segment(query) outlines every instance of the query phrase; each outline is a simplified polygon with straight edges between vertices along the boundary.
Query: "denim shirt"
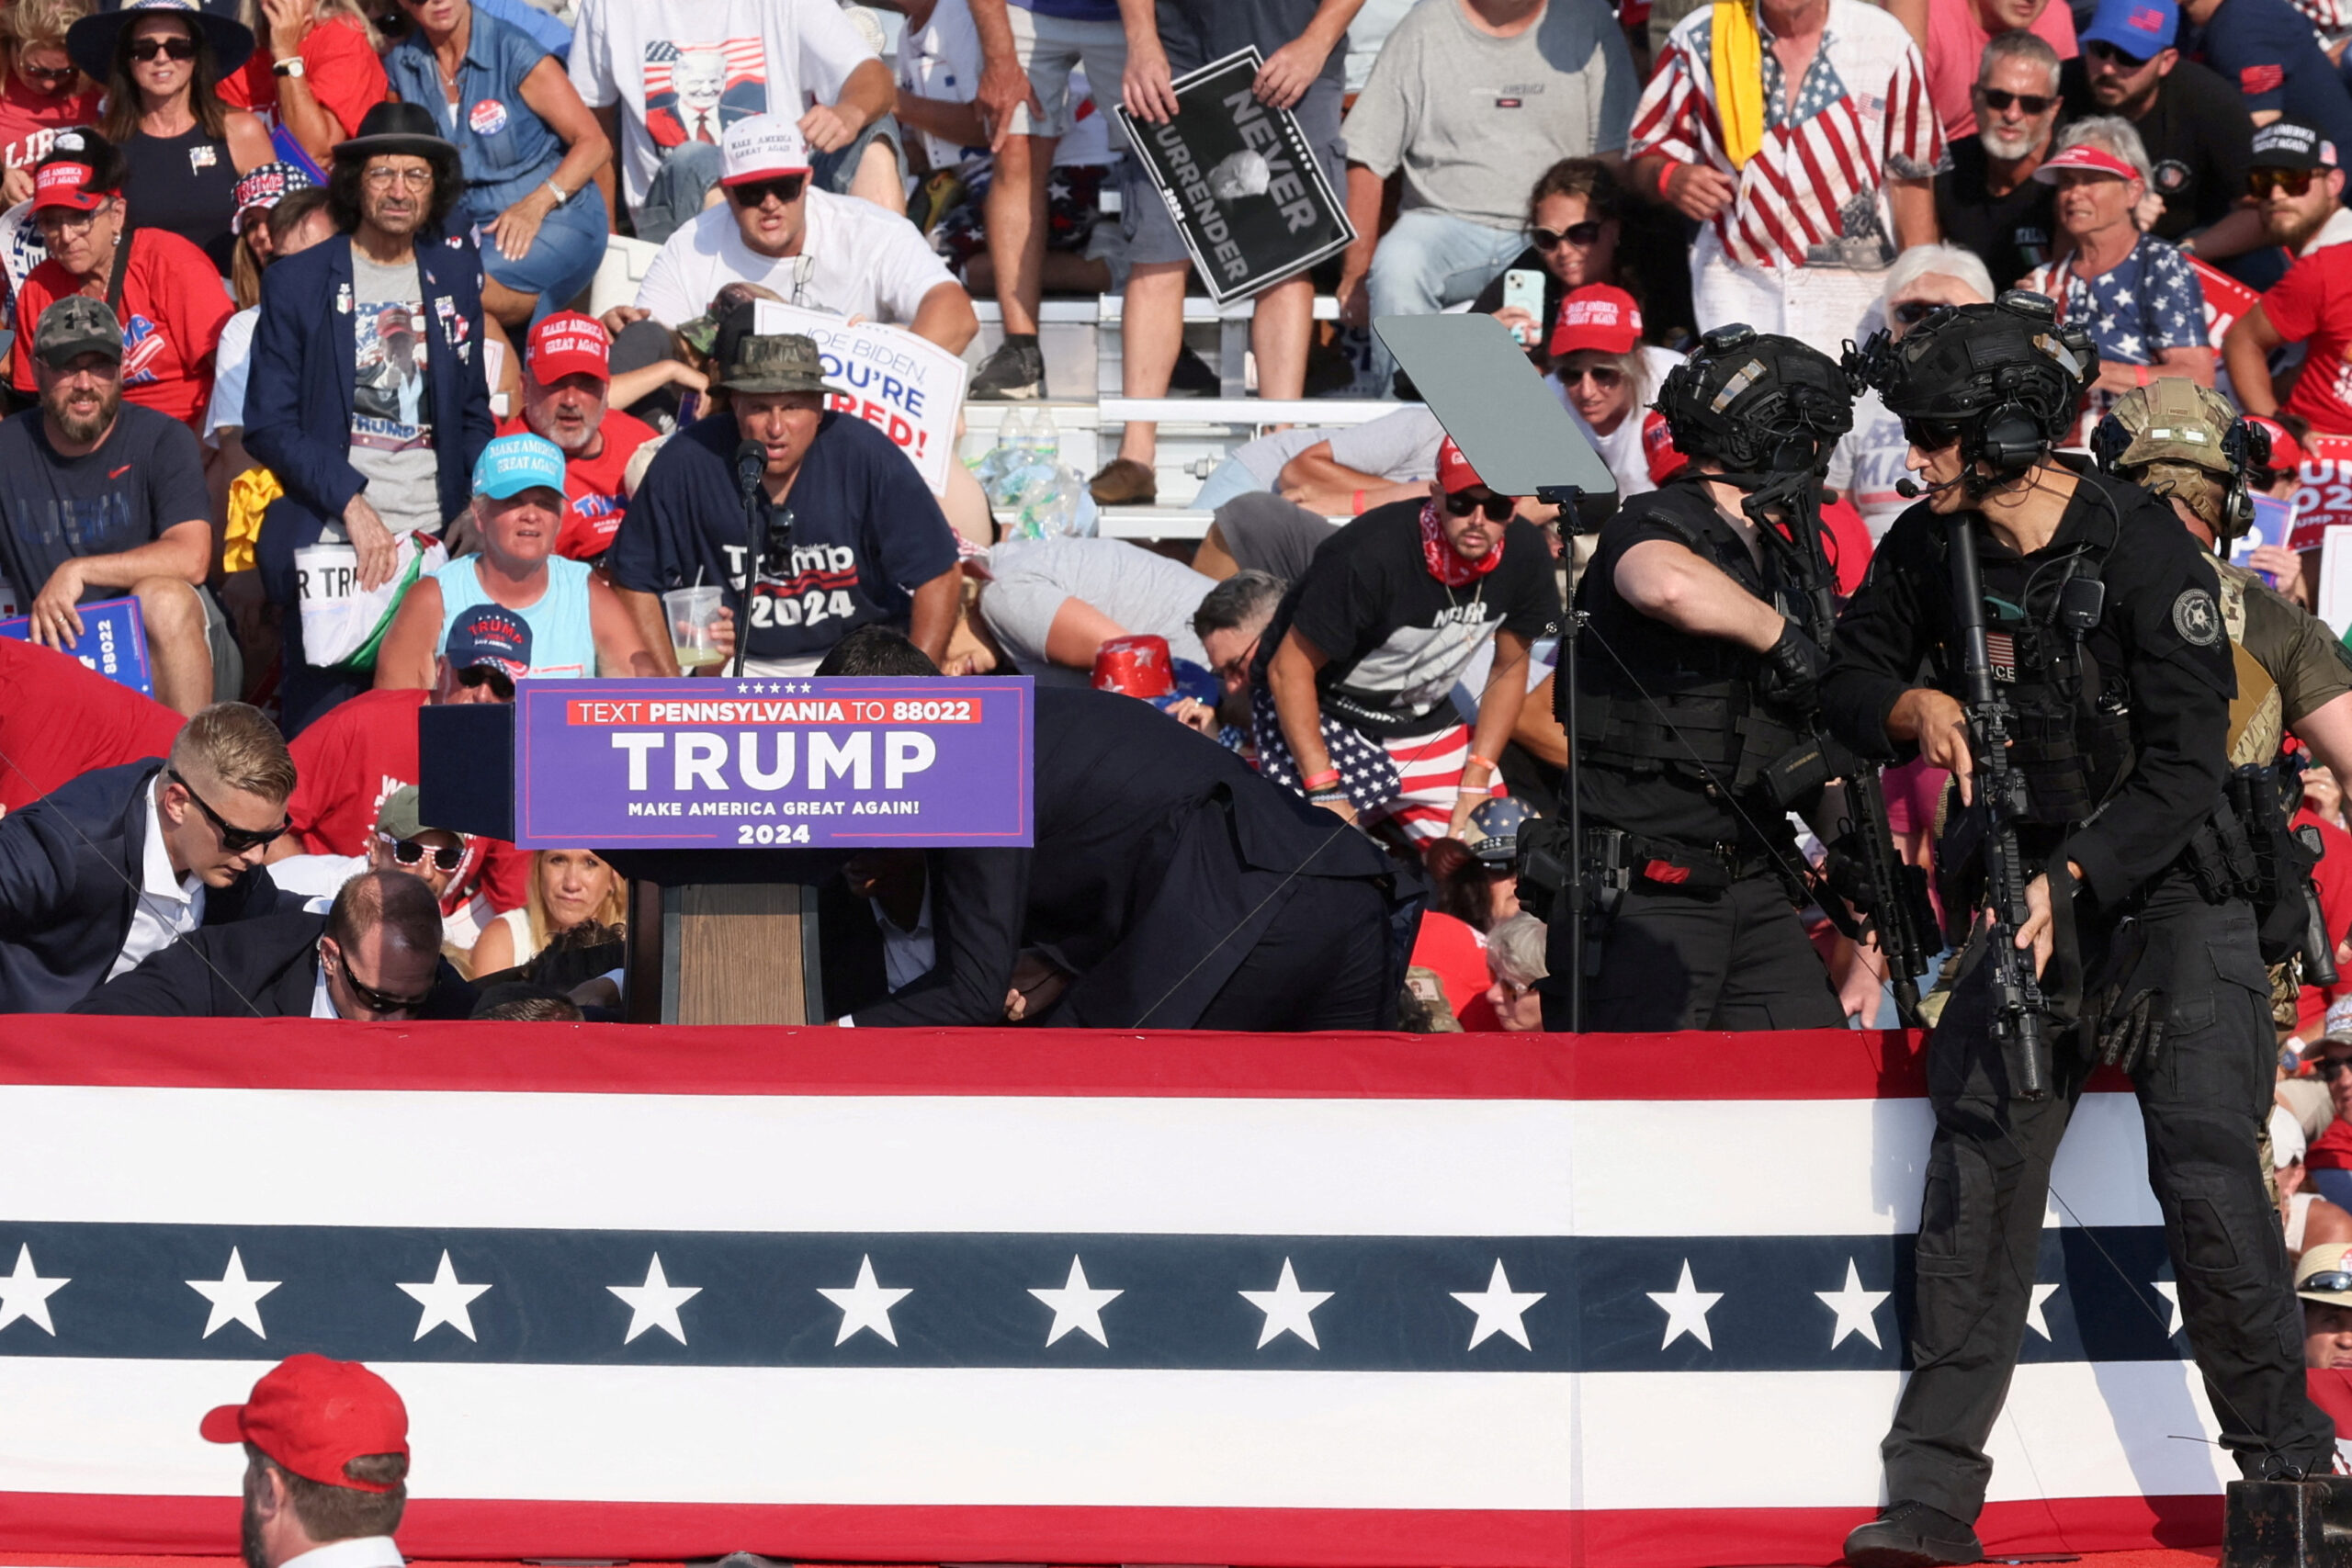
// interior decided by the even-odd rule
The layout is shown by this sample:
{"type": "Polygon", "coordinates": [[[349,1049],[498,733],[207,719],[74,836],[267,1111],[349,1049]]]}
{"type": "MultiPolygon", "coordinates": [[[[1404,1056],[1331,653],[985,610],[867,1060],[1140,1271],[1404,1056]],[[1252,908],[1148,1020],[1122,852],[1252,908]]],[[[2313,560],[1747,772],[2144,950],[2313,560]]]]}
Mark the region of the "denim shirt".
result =
{"type": "Polygon", "coordinates": [[[432,50],[420,32],[408,35],[388,51],[383,63],[398,97],[425,107],[458,150],[469,189],[459,210],[468,224],[485,224],[551,176],[565,153],[564,142],[521,96],[521,81],[548,52],[524,31],[472,6],[469,45],[458,73],[459,94],[455,126],[432,50]]]}

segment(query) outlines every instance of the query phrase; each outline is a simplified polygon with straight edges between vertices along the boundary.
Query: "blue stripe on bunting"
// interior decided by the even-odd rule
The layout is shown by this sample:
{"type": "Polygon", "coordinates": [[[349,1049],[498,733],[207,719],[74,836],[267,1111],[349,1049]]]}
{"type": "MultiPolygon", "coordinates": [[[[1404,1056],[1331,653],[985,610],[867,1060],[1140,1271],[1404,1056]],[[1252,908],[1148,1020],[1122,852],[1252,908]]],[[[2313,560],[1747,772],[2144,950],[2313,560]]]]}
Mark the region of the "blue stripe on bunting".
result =
{"type": "MultiPolygon", "coordinates": [[[[1523,1238],[504,1230],[0,1223],[0,1355],[251,1359],[312,1350],[364,1360],[742,1366],[1046,1367],[1476,1371],[1849,1371],[1905,1366],[1902,1325],[1908,1319],[1912,1237],[1523,1238]],[[1298,1292],[1330,1292],[1306,1318],[1318,1344],[1290,1331],[1260,1347],[1269,1315],[1239,1292],[1275,1292],[1286,1259],[1298,1292]],[[886,1305],[895,1345],[869,1327],[837,1345],[845,1310],[819,1292],[856,1287],[865,1258],[880,1294],[906,1291],[886,1305]],[[463,1303],[475,1339],[431,1315],[401,1285],[432,1290],[445,1249],[457,1286],[488,1286],[463,1303]],[[1099,1345],[1083,1310],[1050,1346],[1061,1318],[1032,1291],[1063,1292],[1075,1256],[1094,1292],[1121,1292],[1099,1307],[1099,1345]],[[683,1344],[662,1325],[663,1298],[643,1296],[658,1252],[683,1344]],[[187,1281],[220,1281],[234,1248],[245,1280],[277,1287],[214,1288],[221,1305],[187,1281]],[[657,1309],[651,1319],[610,1288],[623,1286],[657,1309]]],[[[2173,1308],[2156,1284],[2171,1279],[2159,1227],[2045,1231],[2038,1277],[2047,1340],[2029,1328],[2023,1359],[2125,1361],[2181,1359],[2187,1338],[2165,1332],[2173,1308]]]]}

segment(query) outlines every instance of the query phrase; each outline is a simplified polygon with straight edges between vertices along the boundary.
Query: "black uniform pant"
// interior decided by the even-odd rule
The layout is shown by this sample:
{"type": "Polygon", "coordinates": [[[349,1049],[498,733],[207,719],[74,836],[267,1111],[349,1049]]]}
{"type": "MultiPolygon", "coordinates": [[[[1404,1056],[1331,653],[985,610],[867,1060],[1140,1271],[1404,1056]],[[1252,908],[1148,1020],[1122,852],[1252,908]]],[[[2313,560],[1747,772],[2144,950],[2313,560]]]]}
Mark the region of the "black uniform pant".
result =
{"type": "Polygon", "coordinates": [[[1403,976],[1395,960],[1385,896],[1370,882],[1301,876],[1273,920],[1193,1025],[1200,1029],[1280,1032],[1335,1030],[1387,1030],[1396,1028],[1403,976]]]}
{"type": "MultiPolygon", "coordinates": [[[[2208,905],[2177,877],[2158,890],[2144,914],[2171,1017],[2157,1060],[2135,1073],[2153,1188],[2160,1202],[2185,1325],[2226,1446],[2247,1475],[2261,1475],[2267,1459],[2324,1469],[2334,1450],[2334,1426],[2306,1397],[2300,1320],[2275,1212],[2265,1198],[2256,1140],[2272,1097],[2274,1047],[2267,981],[2246,904],[2208,905]]],[[[2020,1347],[2037,1268],[2051,1167],[2088,1070],[2071,1033],[2057,1036],[2050,1099],[2029,1102],[2009,1098],[2007,1068],[1986,1037],[1989,965],[1979,963],[1960,979],[1928,1047],[1928,1089],[1936,1118],[1917,1241],[1916,1307],[1908,1338],[1913,1371],[1883,1449],[1891,1501],[1922,1501],[1966,1521],[1977,1517],[1992,1468],[1983,1447],[2002,1407],[2020,1347]]],[[[2097,975],[2099,953],[2086,952],[2086,965],[2097,975]]],[[[2149,1298],[2144,1280],[2129,1288],[2149,1298]]]]}
{"type": "MultiPolygon", "coordinates": [[[[1694,892],[1635,879],[1602,937],[1600,970],[1587,987],[1584,1025],[1588,1031],[1633,1032],[1696,1030],[1742,1031],[1843,1026],[1845,1016],[1822,961],[1792,908],[1781,880],[1768,874],[1747,877],[1719,890],[1694,892]]],[[[1567,961],[1565,923],[1550,938],[1555,975],[1565,976],[1567,961]]]]}

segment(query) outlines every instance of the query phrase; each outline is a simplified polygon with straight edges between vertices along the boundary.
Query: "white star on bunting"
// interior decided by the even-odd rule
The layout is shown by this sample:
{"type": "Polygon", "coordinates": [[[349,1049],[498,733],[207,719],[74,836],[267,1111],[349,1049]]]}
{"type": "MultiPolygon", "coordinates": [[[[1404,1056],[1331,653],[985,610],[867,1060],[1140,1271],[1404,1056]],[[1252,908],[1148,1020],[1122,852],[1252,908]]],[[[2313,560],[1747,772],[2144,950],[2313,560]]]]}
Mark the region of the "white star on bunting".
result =
{"type": "Polygon", "coordinates": [[[469,1303],[492,1287],[488,1284],[464,1284],[458,1280],[448,1251],[443,1250],[433,1280],[420,1283],[398,1282],[396,1287],[418,1302],[423,1309],[413,1339],[420,1340],[435,1327],[447,1324],[470,1341],[478,1340],[470,1321],[469,1303]]]}
{"type": "Polygon", "coordinates": [[[1299,1287],[1290,1258],[1284,1258],[1276,1287],[1270,1291],[1241,1291],[1238,1292],[1252,1306],[1266,1314],[1257,1348],[1262,1348],[1284,1332],[1293,1333],[1313,1348],[1320,1349],[1310,1314],[1334,1295],[1331,1292],[1304,1292],[1299,1287]]]}
{"type": "Polygon", "coordinates": [[[854,1285],[847,1288],[818,1288],[818,1292],[843,1313],[835,1344],[839,1346],[862,1330],[869,1330],[895,1348],[898,1343],[889,1315],[890,1310],[912,1292],[910,1288],[886,1288],[879,1286],[869,1255],[863,1258],[854,1285]]]}
{"type": "Polygon", "coordinates": [[[231,1322],[242,1323],[258,1337],[266,1339],[258,1303],[280,1286],[280,1281],[252,1280],[247,1278],[238,1247],[233,1247],[221,1279],[216,1281],[189,1280],[184,1281],[212,1303],[203,1336],[206,1339],[231,1322]]]}
{"type": "Polygon", "coordinates": [[[1707,1314],[1723,1297],[1723,1292],[1702,1292],[1696,1290],[1690,1263],[1684,1259],[1676,1289],[1670,1292],[1645,1292],[1650,1300],[1668,1314],[1661,1350],[1670,1346],[1686,1332],[1712,1351],[1713,1346],[1707,1314]]]}
{"type": "Polygon", "coordinates": [[[1875,1321],[1875,1310],[1891,1296],[1892,1292],[1871,1292],[1862,1289],[1856,1261],[1850,1258],[1844,1285],[1839,1292],[1815,1292],[1816,1297],[1837,1314],[1830,1346],[1833,1349],[1851,1334],[1860,1334],[1874,1347],[1883,1348],[1875,1321]]]}
{"type": "Polygon", "coordinates": [[[2178,1335],[2184,1326],[2184,1318],[2179,1303],[2177,1283],[2173,1281],[2152,1281],[2154,1289],[2170,1304],[2169,1320],[2166,1332],[2168,1337],[2178,1335]]]}
{"type": "Polygon", "coordinates": [[[1090,1287],[1080,1258],[1074,1255],[1066,1284],[1057,1289],[1032,1288],[1029,1293],[1054,1309],[1054,1317],[1046,1343],[1049,1347],[1074,1329],[1084,1333],[1107,1348],[1107,1337],[1101,1319],[1102,1308],[1125,1292],[1119,1289],[1104,1290],[1090,1287]]]}
{"type": "Polygon", "coordinates": [[[38,1275],[30,1258],[28,1244],[21,1244],[13,1274],[0,1279],[0,1330],[20,1318],[32,1323],[54,1337],[56,1333],[48,1303],[48,1297],[71,1281],[68,1278],[43,1278],[38,1275]]]}
{"type": "Polygon", "coordinates": [[[632,1318],[623,1343],[629,1342],[657,1325],[683,1346],[687,1340],[679,1314],[681,1304],[700,1293],[701,1287],[674,1287],[669,1284],[657,1251],[651,1257],[644,1283],[638,1286],[613,1285],[606,1288],[632,1309],[632,1318]]]}
{"type": "Polygon", "coordinates": [[[1449,1292],[1451,1297],[1477,1314],[1468,1347],[1473,1349],[1498,1332],[1532,1351],[1532,1344],[1522,1318],[1528,1309],[1544,1298],[1545,1292],[1515,1292],[1510,1285],[1503,1262],[1497,1258],[1486,1290],[1478,1292],[1449,1292]]]}
{"type": "Polygon", "coordinates": [[[2044,1313],[2045,1303],[2062,1287],[2059,1283],[2037,1283],[2032,1285],[2028,1315],[2028,1325],[2047,1341],[2052,1338],[2044,1313]]]}

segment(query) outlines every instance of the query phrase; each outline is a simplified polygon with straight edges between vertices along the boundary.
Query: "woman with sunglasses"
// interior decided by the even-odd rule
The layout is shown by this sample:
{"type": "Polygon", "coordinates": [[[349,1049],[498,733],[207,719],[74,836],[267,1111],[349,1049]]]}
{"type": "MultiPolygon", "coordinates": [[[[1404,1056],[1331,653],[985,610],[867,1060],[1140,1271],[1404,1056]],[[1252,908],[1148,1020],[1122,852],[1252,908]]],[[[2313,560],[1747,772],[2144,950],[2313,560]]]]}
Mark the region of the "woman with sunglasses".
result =
{"type": "Polygon", "coordinates": [[[17,0],[0,13],[0,70],[5,70],[5,84],[0,84],[0,204],[12,206],[32,195],[32,164],[47,152],[58,130],[96,124],[102,96],[74,64],[64,49],[69,27],[88,12],[87,0],[17,0]]]}
{"type": "Polygon", "coordinates": [[[1639,295],[1638,286],[1620,276],[1619,249],[1626,231],[1624,196],[1614,171],[1595,158],[1573,158],[1555,163],[1539,177],[1529,197],[1527,225],[1530,244],[1473,300],[1472,311],[1492,315],[1513,331],[1541,366],[1546,356],[1544,340],[1548,324],[1557,320],[1562,299],[1573,290],[1595,284],[1612,284],[1639,295]],[[1511,272],[1535,272],[1543,277],[1543,308],[1540,319],[1519,306],[1505,306],[1506,280],[1511,272]]]}
{"type": "Polygon", "coordinates": [[[1620,500],[1649,491],[1681,466],[1662,415],[1646,410],[1656,388],[1684,355],[1641,344],[1642,314],[1628,292],[1601,283],[1575,289],[1563,299],[1547,347],[1553,367],[1550,379],[1564,404],[1615,478],[1620,500]]]}
{"type": "Polygon", "coordinates": [[[107,85],[107,111],[101,129],[121,150],[129,168],[122,193],[136,229],[167,231],[198,246],[223,276],[232,265],[232,193],[237,175],[276,157],[268,130],[257,116],[224,106],[217,91],[221,76],[242,66],[254,51],[254,34],[230,13],[232,0],[208,0],[201,10],[183,0],[111,0],[107,8],[74,23],[68,35],[68,51],[81,70],[107,85]]]}
{"type": "Polygon", "coordinates": [[[541,850],[533,854],[526,907],[502,912],[484,930],[473,950],[472,974],[490,975],[529,962],[559,934],[591,920],[619,932],[626,929],[628,884],[592,850],[541,850]]]}
{"type": "Polygon", "coordinates": [[[458,215],[478,233],[485,275],[483,308],[514,333],[569,303],[590,281],[607,247],[607,214],[601,197],[588,187],[611,158],[611,145],[558,60],[526,32],[463,0],[399,0],[411,27],[385,56],[391,85],[401,98],[424,105],[444,122],[462,161],[469,189],[458,215]]]}

